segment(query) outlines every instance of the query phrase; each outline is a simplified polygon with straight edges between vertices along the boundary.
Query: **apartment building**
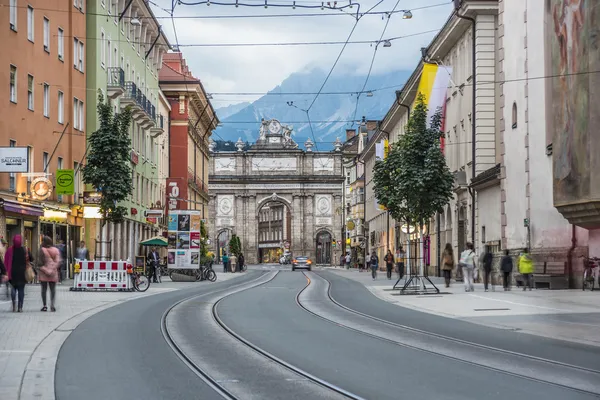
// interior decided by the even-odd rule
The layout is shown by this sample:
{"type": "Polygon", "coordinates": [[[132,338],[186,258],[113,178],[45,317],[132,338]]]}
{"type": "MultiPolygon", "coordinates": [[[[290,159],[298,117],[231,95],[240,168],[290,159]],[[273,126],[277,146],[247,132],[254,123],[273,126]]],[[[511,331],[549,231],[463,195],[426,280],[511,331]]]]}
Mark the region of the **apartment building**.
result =
{"type": "Polygon", "coordinates": [[[35,249],[39,246],[40,235],[49,235],[56,243],[65,242],[66,256],[70,256],[80,237],[83,225],[83,212],[79,206],[79,196],[82,192],[80,168],[86,148],[86,68],[85,55],[88,43],[87,39],[85,5],[82,0],[6,0],[0,14],[0,41],[3,45],[0,79],[0,148],[2,154],[2,164],[0,176],[0,235],[9,241],[17,234],[23,235],[25,246],[35,249]],[[23,160],[21,168],[5,161],[15,156],[23,160]],[[64,179],[57,179],[57,170],[64,175],[64,179]]]}
{"type": "Polygon", "coordinates": [[[163,205],[165,183],[159,173],[164,158],[160,157],[169,115],[160,114],[169,110],[161,105],[161,95],[157,78],[162,65],[163,54],[169,50],[170,45],[152,11],[148,2],[143,0],[87,0],[87,35],[95,39],[88,43],[86,57],[87,67],[87,131],[91,133],[98,129],[99,123],[97,115],[98,95],[99,89],[110,103],[115,114],[130,106],[134,114],[130,126],[133,193],[123,204],[130,211],[124,223],[118,224],[105,224],[103,228],[97,220],[89,219],[86,224],[86,236],[91,253],[98,259],[131,259],[140,252],[139,242],[160,233],[159,218],[149,217],[148,211],[160,209],[163,205]]]}

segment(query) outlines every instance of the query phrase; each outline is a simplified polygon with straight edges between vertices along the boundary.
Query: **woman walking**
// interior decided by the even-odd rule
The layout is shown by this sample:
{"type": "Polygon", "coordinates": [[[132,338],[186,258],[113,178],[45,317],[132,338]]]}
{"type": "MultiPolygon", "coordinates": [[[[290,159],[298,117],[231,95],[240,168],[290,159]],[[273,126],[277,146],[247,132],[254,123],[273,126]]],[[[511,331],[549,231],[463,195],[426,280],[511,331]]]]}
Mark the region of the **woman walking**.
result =
{"type": "Polygon", "coordinates": [[[509,250],[505,250],[505,254],[501,261],[501,269],[503,273],[503,283],[504,291],[510,291],[510,283],[511,275],[513,268],[513,261],[509,254],[509,250]]]}
{"type": "Polygon", "coordinates": [[[13,245],[9,247],[5,255],[5,267],[7,271],[8,278],[12,288],[11,292],[12,308],[13,312],[22,312],[23,308],[25,286],[27,282],[26,275],[26,269],[29,264],[29,256],[27,251],[22,245],[22,236],[18,234],[13,237],[13,245]]]}
{"type": "Polygon", "coordinates": [[[466,292],[474,291],[474,271],[476,267],[475,256],[474,248],[472,243],[468,242],[466,245],[466,249],[461,254],[459,262],[463,272],[464,282],[466,292]]]}
{"type": "Polygon", "coordinates": [[[47,290],[50,286],[50,304],[52,313],[56,311],[55,304],[56,283],[58,283],[61,263],[61,259],[60,250],[53,246],[52,239],[47,236],[43,236],[42,245],[40,249],[38,258],[41,263],[38,278],[41,284],[41,293],[43,305],[41,311],[47,311],[47,290]]]}
{"type": "Polygon", "coordinates": [[[405,252],[402,246],[400,244],[400,246],[396,251],[396,266],[399,278],[400,279],[404,278],[405,270],[405,265],[404,260],[405,256],[405,252]]]}
{"type": "Polygon", "coordinates": [[[386,268],[387,276],[388,280],[391,280],[393,268],[394,266],[394,257],[391,251],[392,250],[387,249],[389,250],[384,258],[385,263],[386,261],[386,268]]]}
{"type": "Polygon", "coordinates": [[[452,271],[454,268],[455,264],[452,245],[449,243],[447,243],[444,250],[442,257],[443,264],[442,267],[446,288],[449,288],[451,279],[452,271]]]}

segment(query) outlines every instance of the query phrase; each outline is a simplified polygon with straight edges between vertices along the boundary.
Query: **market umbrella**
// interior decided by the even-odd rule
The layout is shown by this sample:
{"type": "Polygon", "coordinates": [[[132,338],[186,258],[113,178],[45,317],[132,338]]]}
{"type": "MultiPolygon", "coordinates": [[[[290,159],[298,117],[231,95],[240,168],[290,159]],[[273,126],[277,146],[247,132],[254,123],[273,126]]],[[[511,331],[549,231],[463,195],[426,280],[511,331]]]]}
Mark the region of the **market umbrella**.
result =
{"type": "Polygon", "coordinates": [[[147,246],[159,246],[166,247],[168,244],[167,239],[161,236],[156,236],[151,238],[144,241],[140,242],[140,245],[147,246]]]}

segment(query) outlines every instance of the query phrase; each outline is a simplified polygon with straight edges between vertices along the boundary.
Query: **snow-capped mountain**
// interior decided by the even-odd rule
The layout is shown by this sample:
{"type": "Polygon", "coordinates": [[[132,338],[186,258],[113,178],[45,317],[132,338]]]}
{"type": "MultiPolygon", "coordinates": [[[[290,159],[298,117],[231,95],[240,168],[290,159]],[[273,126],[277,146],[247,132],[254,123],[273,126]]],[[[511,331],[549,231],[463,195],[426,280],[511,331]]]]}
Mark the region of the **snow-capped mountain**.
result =
{"type": "MultiPolygon", "coordinates": [[[[395,91],[400,89],[410,74],[406,71],[397,71],[386,74],[370,76],[365,90],[372,90],[372,96],[362,93],[357,107],[357,93],[362,89],[366,76],[332,75],[312,107],[309,114],[318,149],[330,149],[336,137],[345,138],[345,129],[357,126],[351,121],[358,121],[364,116],[368,119],[382,119],[395,100],[395,91]],[[338,92],[346,92],[349,94],[330,94],[338,92]]],[[[312,135],[306,112],[304,112],[314,100],[316,94],[296,94],[300,93],[317,93],[325,78],[327,72],[317,69],[294,73],[267,94],[250,104],[241,104],[238,111],[234,111],[237,104],[215,110],[222,124],[213,135],[214,140],[236,140],[241,137],[243,141],[254,142],[258,136],[261,119],[277,118],[283,125],[293,125],[293,138],[301,146],[312,135]],[[293,101],[293,107],[287,104],[293,101]]]]}

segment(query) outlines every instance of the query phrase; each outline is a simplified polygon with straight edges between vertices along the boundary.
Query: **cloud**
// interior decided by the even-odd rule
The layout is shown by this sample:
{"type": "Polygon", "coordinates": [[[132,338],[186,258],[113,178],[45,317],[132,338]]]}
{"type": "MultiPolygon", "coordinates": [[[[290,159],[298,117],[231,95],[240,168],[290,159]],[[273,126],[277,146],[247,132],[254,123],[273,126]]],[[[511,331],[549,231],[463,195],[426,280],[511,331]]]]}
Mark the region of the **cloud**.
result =
{"type": "MultiPolygon", "coordinates": [[[[178,43],[193,73],[201,79],[209,92],[264,92],[273,88],[292,73],[304,70],[308,67],[318,67],[329,72],[343,45],[215,47],[193,47],[192,44],[345,41],[356,21],[349,15],[312,17],[242,18],[175,18],[177,37],[176,41],[170,18],[161,18],[169,15],[153,5],[156,16],[161,17],[159,21],[172,44],[178,43]]],[[[420,56],[420,48],[428,45],[435,33],[429,33],[393,41],[392,47],[378,49],[372,73],[377,74],[397,70],[413,70],[420,56]]],[[[389,23],[384,38],[410,35],[440,28],[446,20],[453,6],[448,0],[445,6],[414,10],[412,19],[404,20],[401,13],[394,14],[389,23]]],[[[323,13],[331,13],[331,10],[312,9],[307,11],[297,9],[273,7],[242,7],[205,5],[177,5],[175,12],[175,17],[206,16],[323,13]]],[[[350,44],[346,48],[335,70],[336,74],[367,74],[375,46],[367,44],[350,44]]],[[[367,15],[360,19],[351,40],[378,40],[386,23],[387,16],[367,15]]],[[[443,3],[445,0],[400,0],[397,9],[408,9],[443,3]]],[[[257,98],[243,96],[215,97],[217,107],[257,98]]],[[[393,0],[386,0],[373,11],[390,11],[397,2],[393,0]]],[[[171,0],[154,0],[161,7],[170,9],[171,0]]],[[[361,3],[361,11],[365,11],[377,2],[371,0],[361,3]]],[[[321,4],[311,0],[297,0],[297,4],[321,4]]],[[[280,0],[277,4],[292,4],[287,0],[280,0]]],[[[245,0],[252,3],[258,0],[245,0]]]]}

